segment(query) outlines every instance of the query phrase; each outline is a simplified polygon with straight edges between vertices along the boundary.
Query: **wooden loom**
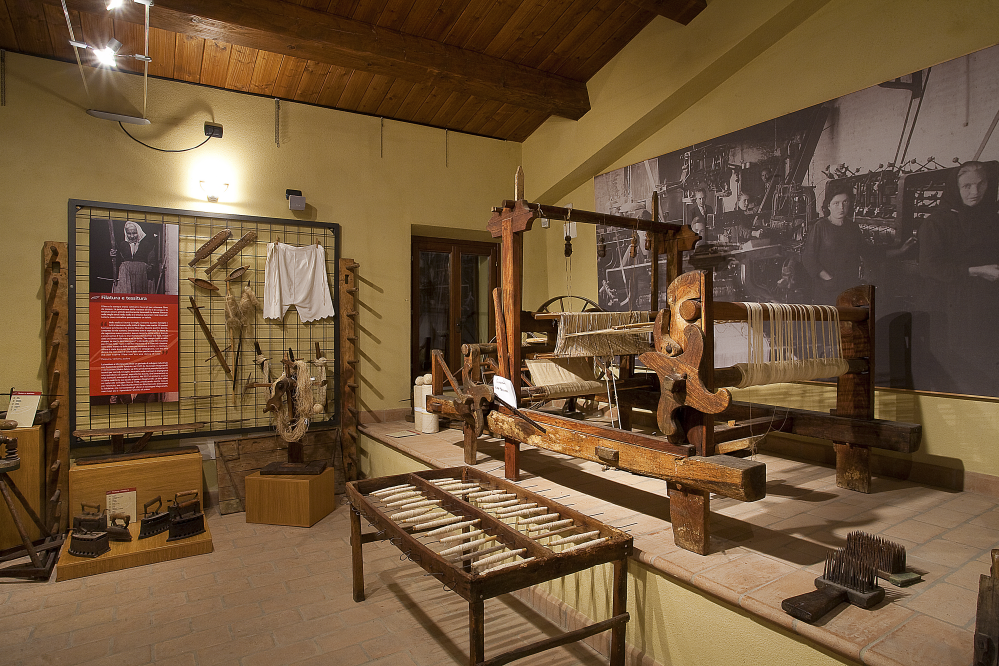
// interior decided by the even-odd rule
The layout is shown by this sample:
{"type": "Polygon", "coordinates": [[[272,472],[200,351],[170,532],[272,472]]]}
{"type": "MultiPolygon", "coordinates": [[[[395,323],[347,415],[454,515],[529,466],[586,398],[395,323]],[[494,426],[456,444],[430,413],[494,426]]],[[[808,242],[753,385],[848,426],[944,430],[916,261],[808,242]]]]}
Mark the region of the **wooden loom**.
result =
{"type": "Polygon", "coordinates": [[[494,237],[502,237],[502,302],[497,298],[497,374],[509,379],[522,399],[536,394],[536,389],[522,386],[521,359],[534,350],[521,344],[522,330],[553,332],[555,315],[525,313],[522,309],[523,235],[539,217],[605,225],[648,232],[652,240],[652,308],[658,310],[658,256],[666,253],[669,279],[666,309],[653,313],[655,348],[639,357],[657,375],[633,375],[634,361],[622,360],[622,380],[617,381],[623,428],[613,428],[526,409],[514,411],[494,404],[490,388],[476,383],[478,369],[474,358],[466,362],[460,387],[438,356],[435,363],[433,395],[428,398],[428,410],[464,420],[466,463],[475,464],[475,440],[485,425],[505,440],[505,476],[516,481],[519,475],[519,444],[523,443],[667,481],[675,544],[703,555],[709,551],[709,493],[751,502],[766,496],[765,464],[720,454],[730,442],[775,431],[834,440],[837,462],[837,485],[860,492],[870,492],[870,447],[910,453],[918,449],[921,433],[920,425],[873,419],[874,288],[860,286],[843,293],[837,301],[843,353],[850,370],[837,379],[837,405],[834,415],[733,401],[726,387],[736,385],[742,375],[734,368],[714,368],[714,321],[747,321],[746,305],[713,301],[711,273],[697,272],[677,275],[681,251],[692,249],[698,238],[688,227],[528,203],[521,196],[495,210],[488,227],[494,237]],[[663,437],[630,431],[630,410],[635,407],[654,410],[663,437]],[[458,394],[456,398],[442,396],[445,374],[458,394]]]}

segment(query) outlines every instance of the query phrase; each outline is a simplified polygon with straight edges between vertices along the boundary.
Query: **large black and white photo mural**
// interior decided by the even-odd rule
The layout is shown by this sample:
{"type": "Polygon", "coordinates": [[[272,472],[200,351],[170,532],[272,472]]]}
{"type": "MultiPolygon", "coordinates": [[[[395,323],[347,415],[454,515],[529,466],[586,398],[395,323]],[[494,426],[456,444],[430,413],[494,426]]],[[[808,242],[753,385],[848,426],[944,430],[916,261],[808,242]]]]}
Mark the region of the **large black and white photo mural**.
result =
{"type": "MultiPolygon", "coordinates": [[[[597,211],[651,219],[653,192],[658,194],[660,221],[687,224],[703,238],[685,257],[683,269],[713,270],[715,300],[831,304],[839,292],[859,284],[876,285],[877,386],[999,397],[999,130],[999,45],[760,124],[595,177],[597,211]]],[[[648,310],[650,303],[649,253],[642,233],[597,227],[599,304],[606,310],[648,310]]],[[[726,336],[719,337],[716,361],[726,357],[726,336]]],[[[665,270],[661,266],[660,303],[665,304],[665,270]]]]}

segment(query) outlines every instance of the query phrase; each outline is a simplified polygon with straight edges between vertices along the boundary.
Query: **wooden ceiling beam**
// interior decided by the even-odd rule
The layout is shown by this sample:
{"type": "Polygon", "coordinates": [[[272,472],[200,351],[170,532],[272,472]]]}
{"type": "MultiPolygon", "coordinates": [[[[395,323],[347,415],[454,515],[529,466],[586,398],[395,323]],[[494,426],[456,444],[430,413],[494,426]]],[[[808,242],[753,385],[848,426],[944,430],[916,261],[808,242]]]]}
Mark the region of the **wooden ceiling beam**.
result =
{"type": "Polygon", "coordinates": [[[632,4],[641,8],[682,24],[686,25],[703,10],[707,7],[706,0],[627,0],[632,4]]]}
{"type": "MultiPolygon", "coordinates": [[[[179,33],[333,65],[428,85],[577,120],[590,109],[585,83],[454,46],[341,17],[279,0],[157,0],[150,14],[151,26],[179,33]]],[[[127,2],[122,9],[115,10],[115,20],[143,23],[143,6],[127,2]]],[[[72,9],[87,13],[106,14],[105,0],[67,0],[72,9]]],[[[59,0],[42,0],[48,4],[59,4],[59,0]]]]}

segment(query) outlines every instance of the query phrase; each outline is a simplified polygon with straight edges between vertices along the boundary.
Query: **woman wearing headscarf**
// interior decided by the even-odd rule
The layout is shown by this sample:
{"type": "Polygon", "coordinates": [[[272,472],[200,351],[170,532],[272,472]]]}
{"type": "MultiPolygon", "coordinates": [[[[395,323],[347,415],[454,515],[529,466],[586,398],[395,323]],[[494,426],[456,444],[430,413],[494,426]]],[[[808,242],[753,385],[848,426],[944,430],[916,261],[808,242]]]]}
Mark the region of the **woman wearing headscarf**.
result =
{"type": "Polygon", "coordinates": [[[112,293],[135,293],[139,294],[154,293],[157,261],[157,249],[154,237],[148,237],[139,224],[133,221],[127,221],[124,226],[124,238],[111,252],[111,256],[120,262],[116,281],[112,293]]]}
{"type": "Polygon", "coordinates": [[[967,393],[999,394],[996,372],[999,368],[994,348],[999,320],[999,208],[996,179],[982,162],[965,162],[948,181],[939,206],[920,228],[919,272],[925,279],[925,306],[933,320],[928,343],[935,347],[942,366],[950,368],[957,390],[967,393]]]}

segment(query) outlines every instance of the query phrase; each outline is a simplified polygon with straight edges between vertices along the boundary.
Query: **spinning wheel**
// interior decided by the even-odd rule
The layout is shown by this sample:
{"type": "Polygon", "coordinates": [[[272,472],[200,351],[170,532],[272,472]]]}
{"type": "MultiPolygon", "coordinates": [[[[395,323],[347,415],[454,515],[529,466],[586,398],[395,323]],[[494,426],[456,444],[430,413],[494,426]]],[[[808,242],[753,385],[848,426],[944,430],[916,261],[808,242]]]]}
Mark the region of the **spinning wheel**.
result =
{"type": "Polygon", "coordinates": [[[581,296],[567,295],[562,295],[553,297],[547,300],[539,306],[535,313],[572,312],[602,312],[603,310],[597,303],[587,298],[581,296]]]}

